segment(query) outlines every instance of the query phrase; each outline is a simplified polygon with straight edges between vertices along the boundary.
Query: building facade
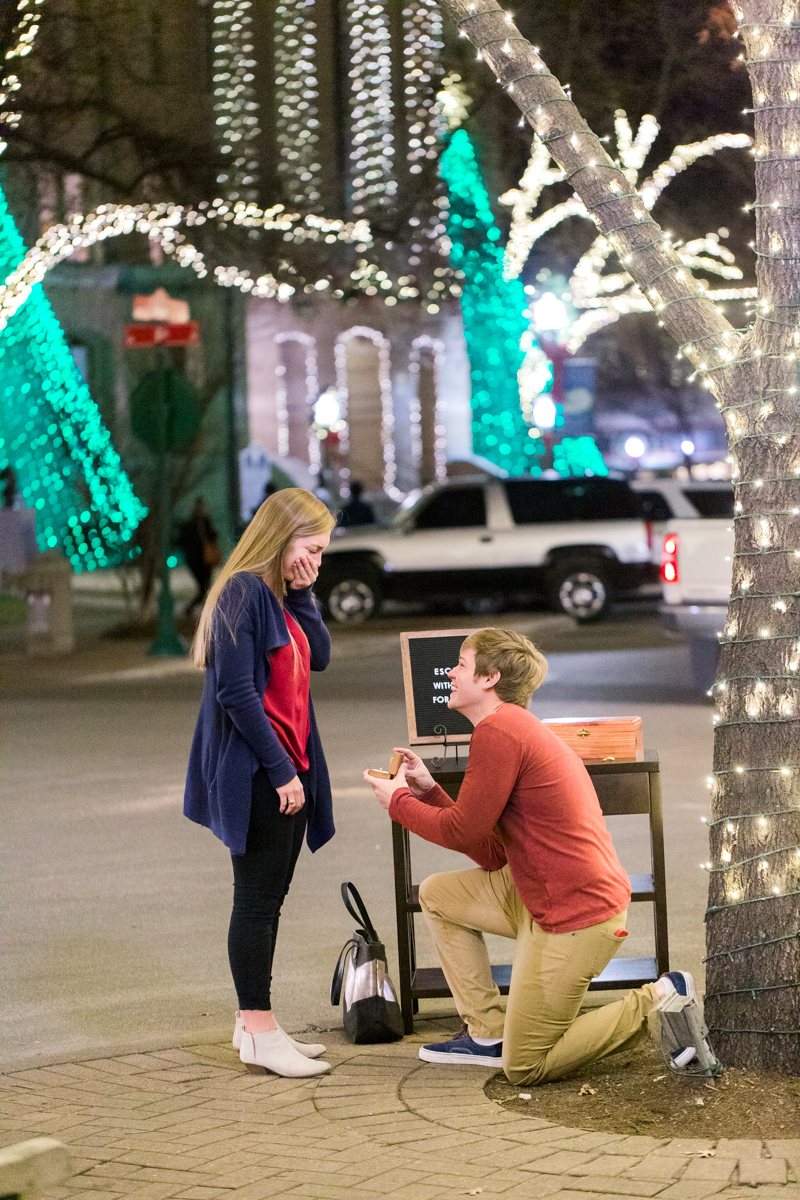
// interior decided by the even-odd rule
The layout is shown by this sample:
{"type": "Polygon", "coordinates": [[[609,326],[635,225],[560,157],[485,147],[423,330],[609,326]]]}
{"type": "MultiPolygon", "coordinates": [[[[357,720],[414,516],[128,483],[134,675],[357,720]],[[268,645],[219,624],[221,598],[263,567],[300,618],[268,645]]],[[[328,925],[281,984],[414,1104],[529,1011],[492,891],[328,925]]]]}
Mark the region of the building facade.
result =
{"type": "Polygon", "coordinates": [[[262,6],[246,0],[216,0],[214,8],[214,103],[218,142],[226,161],[217,182],[227,200],[369,222],[373,241],[354,248],[351,261],[334,263],[329,288],[298,287],[289,302],[254,297],[248,301],[247,362],[249,437],[271,456],[303,462],[314,474],[333,461],[328,477],[345,496],[351,479],[395,497],[445,474],[447,458],[466,458],[471,453],[469,365],[442,217],[443,193],[437,170],[443,127],[436,96],[442,77],[443,23],[436,0],[282,0],[262,6]],[[339,411],[331,439],[315,420],[314,408],[320,394],[335,395],[339,411]]]}
{"type": "Polygon", "coordinates": [[[390,308],[366,298],[351,305],[319,298],[308,304],[281,304],[273,300],[250,300],[247,324],[247,382],[250,438],[273,455],[303,461],[318,475],[326,457],[344,492],[350,479],[357,479],[370,491],[385,491],[393,497],[444,476],[448,459],[467,459],[471,453],[470,371],[460,317],[457,312],[428,315],[417,306],[406,305],[390,308]],[[320,395],[334,389],[339,410],[333,422],[335,452],[331,462],[329,446],[332,439],[320,440],[326,431],[314,422],[314,407],[320,395]]]}

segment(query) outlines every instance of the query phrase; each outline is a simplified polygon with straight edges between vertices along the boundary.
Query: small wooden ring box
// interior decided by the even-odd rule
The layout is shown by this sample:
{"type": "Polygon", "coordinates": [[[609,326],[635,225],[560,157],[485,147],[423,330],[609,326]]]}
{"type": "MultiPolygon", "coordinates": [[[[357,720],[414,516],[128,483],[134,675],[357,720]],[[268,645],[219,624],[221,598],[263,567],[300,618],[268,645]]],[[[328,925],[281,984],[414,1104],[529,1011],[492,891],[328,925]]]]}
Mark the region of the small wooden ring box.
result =
{"type": "Polygon", "coordinates": [[[393,779],[397,774],[399,769],[403,762],[403,755],[396,753],[393,754],[389,764],[388,770],[376,769],[369,769],[367,773],[371,776],[377,779],[393,779]]]}

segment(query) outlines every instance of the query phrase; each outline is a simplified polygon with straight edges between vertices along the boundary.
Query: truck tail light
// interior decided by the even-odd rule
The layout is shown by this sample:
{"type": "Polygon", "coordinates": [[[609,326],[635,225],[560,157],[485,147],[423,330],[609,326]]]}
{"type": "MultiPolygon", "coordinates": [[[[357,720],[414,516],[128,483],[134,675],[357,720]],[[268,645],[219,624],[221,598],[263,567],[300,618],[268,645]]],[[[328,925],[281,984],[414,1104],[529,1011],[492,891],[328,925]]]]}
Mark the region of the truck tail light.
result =
{"type": "Polygon", "coordinates": [[[676,583],[680,581],[678,562],[679,535],[675,533],[666,534],[663,542],[661,564],[661,575],[663,580],[668,583],[676,583]]]}

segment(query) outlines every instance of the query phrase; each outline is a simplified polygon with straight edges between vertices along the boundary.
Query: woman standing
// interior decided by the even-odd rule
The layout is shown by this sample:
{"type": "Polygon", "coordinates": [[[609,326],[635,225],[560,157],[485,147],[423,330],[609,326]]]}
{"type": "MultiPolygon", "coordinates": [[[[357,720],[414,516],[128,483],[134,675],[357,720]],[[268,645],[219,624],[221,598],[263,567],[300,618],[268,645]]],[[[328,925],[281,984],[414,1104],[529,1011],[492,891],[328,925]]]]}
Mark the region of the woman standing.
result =
{"type": "Polygon", "coordinates": [[[229,961],[240,1005],[233,1042],[248,1070],[295,1077],[322,1074],[330,1065],[315,1060],[326,1048],[297,1042],[283,1031],[271,1012],[270,983],[279,917],[305,834],[312,853],[334,836],[330,784],[309,694],[309,670],[325,670],[330,660],[330,638],[310,592],[336,519],[310,492],[295,488],[278,491],[260,506],[208,595],[193,644],[194,662],[206,670],[201,707],[190,755],[184,805],[184,815],[213,831],[232,852],[234,899],[228,941],[229,961]]]}

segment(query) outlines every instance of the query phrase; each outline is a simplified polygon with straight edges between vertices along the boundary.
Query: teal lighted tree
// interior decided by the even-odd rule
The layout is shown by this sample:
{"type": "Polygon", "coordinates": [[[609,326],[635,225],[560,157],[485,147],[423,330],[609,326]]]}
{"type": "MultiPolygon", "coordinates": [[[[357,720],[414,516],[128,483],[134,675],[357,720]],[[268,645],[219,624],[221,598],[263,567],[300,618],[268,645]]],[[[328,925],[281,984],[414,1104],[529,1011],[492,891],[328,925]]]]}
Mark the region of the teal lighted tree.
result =
{"type": "MultiPolygon", "coordinates": [[[[551,387],[552,371],[531,332],[526,298],[521,280],[504,274],[505,253],[470,135],[462,128],[454,128],[447,136],[439,170],[448,190],[449,204],[447,220],[451,264],[463,274],[462,312],[471,368],[473,449],[511,474],[542,474],[542,458],[548,451],[538,429],[531,423],[534,394],[551,387]],[[527,384],[521,395],[521,367],[527,384]]],[[[593,437],[566,438],[552,447],[552,465],[561,477],[608,474],[602,455],[593,437]]]]}
{"type": "MultiPolygon", "coordinates": [[[[39,282],[27,288],[0,326],[0,469],[12,468],[26,505],[36,510],[37,539],[42,550],[61,548],[77,572],[114,564],[131,555],[131,539],[146,510],[136,497],[97,408],[77,368],[64,334],[39,282]]],[[[43,0],[19,0],[8,14],[0,46],[0,95],[4,131],[17,127],[22,113],[12,111],[20,83],[16,73],[20,62],[31,52],[38,32],[43,0]]],[[[26,249],[0,187],[0,280],[7,281],[26,257],[26,249]]],[[[0,155],[7,143],[0,142],[0,155]]]]}
{"type": "Polygon", "coordinates": [[[511,474],[541,474],[540,456],[545,453],[545,445],[523,418],[517,377],[524,355],[519,343],[528,330],[526,297],[520,279],[504,279],[501,232],[495,220],[470,136],[464,129],[456,129],[447,135],[447,143],[440,160],[440,172],[450,194],[447,221],[451,264],[463,273],[462,312],[471,368],[474,450],[511,474]]]}
{"type": "MultiPolygon", "coordinates": [[[[131,555],[131,538],[146,510],[135,495],[98,410],[76,366],[61,327],[40,284],[36,285],[0,333],[0,468],[13,467],[24,502],[37,510],[37,536],[41,549],[62,548],[76,572],[110,566],[131,555]]],[[[0,278],[6,279],[25,256],[25,246],[0,188],[0,278]]]]}

